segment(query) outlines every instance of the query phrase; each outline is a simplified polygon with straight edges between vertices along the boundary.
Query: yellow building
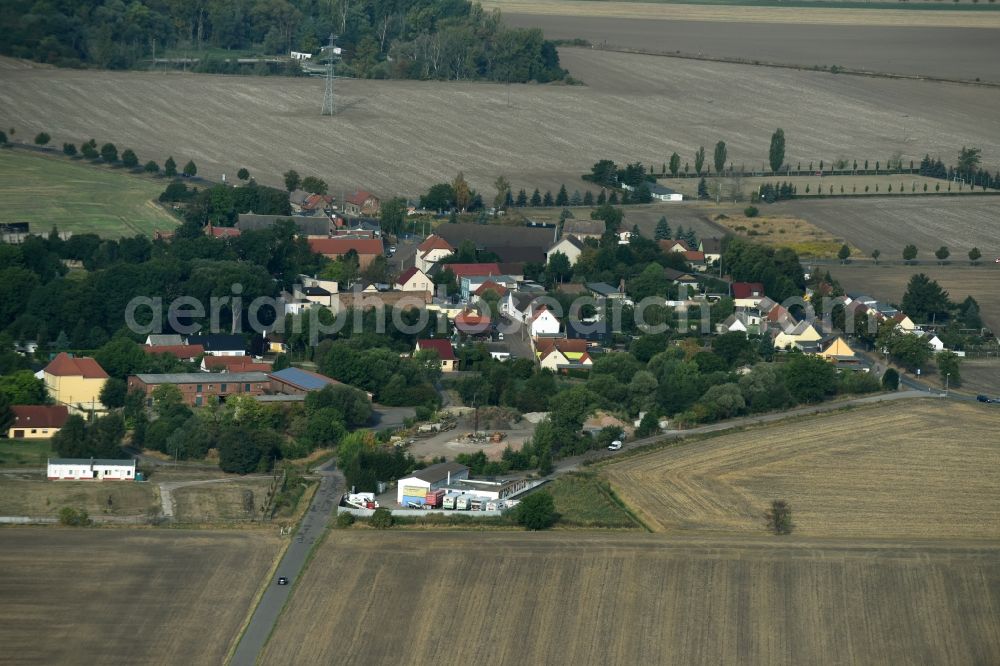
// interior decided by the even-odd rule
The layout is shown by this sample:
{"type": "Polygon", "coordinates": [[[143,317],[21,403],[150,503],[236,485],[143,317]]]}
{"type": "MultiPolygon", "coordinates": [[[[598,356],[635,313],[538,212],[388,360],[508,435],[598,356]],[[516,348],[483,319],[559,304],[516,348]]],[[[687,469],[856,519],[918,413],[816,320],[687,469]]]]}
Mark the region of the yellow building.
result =
{"type": "Polygon", "coordinates": [[[859,361],[855,352],[843,338],[838,336],[830,342],[825,348],[820,351],[818,355],[829,361],[836,363],[853,363],[859,361]]]}
{"type": "Polygon", "coordinates": [[[100,392],[109,376],[94,359],[85,357],[75,358],[63,352],[55,357],[43,371],[46,388],[56,404],[67,406],[71,412],[103,411],[105,409],[99,398],[100,392]]]}
{"type": "Polygon", "coordinates": [[[53,437],[65,423],[68,417],[68,410],[66,406],[60,405],[17,405],[10,407],[14,417],[14,422],[8,432],[8,437],[13,440],[20,439],[41,439],[53,437]]]}

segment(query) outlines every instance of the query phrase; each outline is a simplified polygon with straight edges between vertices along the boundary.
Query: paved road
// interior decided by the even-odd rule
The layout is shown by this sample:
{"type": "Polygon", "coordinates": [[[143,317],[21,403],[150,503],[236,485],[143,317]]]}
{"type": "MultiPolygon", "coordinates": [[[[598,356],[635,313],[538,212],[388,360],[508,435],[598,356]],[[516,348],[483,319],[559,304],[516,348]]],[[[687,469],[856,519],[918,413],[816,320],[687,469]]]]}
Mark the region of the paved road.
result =
{"type": "Polygon", "coordinates": [[[251,666],[255,664],[292,590],[296,584],[310,551],[324,531],[327,521],[336,511],[341,492],[340,475],[334,470],[332,461],[315,470],[321,477],[320,486],[293,539],[285,553],[274,576],[268,585],[238,645],[230,664],[234,666],[251,666]],[[289,585],[279,587],[276,583],[279,576],[288,577],[289,585]]]}

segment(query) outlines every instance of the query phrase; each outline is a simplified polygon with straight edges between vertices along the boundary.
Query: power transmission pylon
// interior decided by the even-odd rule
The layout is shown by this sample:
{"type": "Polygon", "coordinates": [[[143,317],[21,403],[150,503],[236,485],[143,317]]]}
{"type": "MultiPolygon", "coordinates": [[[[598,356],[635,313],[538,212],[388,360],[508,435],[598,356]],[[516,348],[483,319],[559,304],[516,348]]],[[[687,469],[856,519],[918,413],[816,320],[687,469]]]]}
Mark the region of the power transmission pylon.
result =
{"type": "Polygon", "coordinates": [[[331,116],[335,114],[334,81],[334,64],[342,50],[334,45],[335,36],[331,33],[328,46],[323,47],[323,51],[327,58],[327,67],[325,89],[322,111],[322,115],[327,115],[331,116]]]}

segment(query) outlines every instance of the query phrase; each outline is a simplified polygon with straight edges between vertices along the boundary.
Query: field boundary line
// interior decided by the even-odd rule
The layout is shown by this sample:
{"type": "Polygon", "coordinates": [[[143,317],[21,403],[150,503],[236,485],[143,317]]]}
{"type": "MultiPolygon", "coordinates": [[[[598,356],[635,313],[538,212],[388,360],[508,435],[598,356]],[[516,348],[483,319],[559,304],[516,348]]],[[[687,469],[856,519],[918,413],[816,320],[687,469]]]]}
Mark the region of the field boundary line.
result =
{"type": "MultiPolygon", "coordinates": [[[[692,54],[679,52],[672,53],[652,50],[609,45],[599,45],[591,44],[589,50],[629,54],[633,54],[740,65],[788,69],[811,72],[852,75],[873,78],[882,78],[943,83],[951,83],[992,88],[1000,88],[1000,83],[968,79],[962,79],[924,75],[915,75],[868,71],[835,65],[827,66],[780,63],[756,59],[749,59],[727,56],[716,56],[692,54]]],[[[559,48],[566,48],[587,50],[588,47],[566,45],[559,48]]]]}

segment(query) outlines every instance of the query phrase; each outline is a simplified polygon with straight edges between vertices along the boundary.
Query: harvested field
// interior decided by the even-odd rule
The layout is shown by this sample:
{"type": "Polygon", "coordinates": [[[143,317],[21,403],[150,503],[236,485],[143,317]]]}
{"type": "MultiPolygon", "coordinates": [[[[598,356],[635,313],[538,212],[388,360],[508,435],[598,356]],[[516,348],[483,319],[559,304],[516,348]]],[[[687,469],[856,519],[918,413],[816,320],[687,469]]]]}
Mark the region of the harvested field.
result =
{"type": "MultiPolygon", "coordinates": [[[[946,266],[932,265],[906,266],[901,265],[881,266],[856,264],[829,266],[830,274],[837,279],[848,292],[865,292],[876,298],[898,304],[902,299],[909,281],[914,274],[923,273],[936,280],[949,294],[952,300],[962,300],[971,295],[978,301],[983,322],[996,332],[1000,332],[1000,292],[996,289],[1000,275],[1000,266],[986,262],[974,268],[961,261],[961,257],[956,257],[954,262],[946,266]]],[[[889,258],[886,252],[882,258],[889,258]]]]}
{"type": "MultiPolygon", "coordinates": [[[[494,178],[505,173],[515,188],[557,190],[561,181],[569,187],[600,158],[660,165],[676,150],[689,161],[698,147],[726,139],[733,162],[765,160],[771,134],[778,125],[786,132],[788,162],[837,158],[883,160],[899,150],[906,162],[929,153],[954,156],[962,145],[1000,146],[1000,124],[988,122],[1000,105],[1000,89],[914,81],[874,79],[591,51],[587,49],[564,49],[561,61],[587,86],[494,85],[489,83],[345,80],[338,83],[341,114],[332,118],[319,116],[323,84],[321,80],[128,72],[71,71],[50,68],[6,69],[0,80],[0,105],[19,136],[49,131],[55,143],[94,138],[134,148],[141,159],[193,159],[205,178],[218,178],[245,165],[262,184],[281,185],[280,174],[290,168],[326,179],[335,194],[363,186],[381,195],[417,195],[434,183],[452,179],[459,170],[489,199],[494,178]],[[144,99],[142,112],[122,114],[123,105],[144,99]],[[906,114],[906,135],[922,139],[904,143],[900,125],[906,114]]],[[[987,150],[983,165],[993,170],[1000,158],[987,150]]]]}
{"type": "Polygon", "coordinates": [[[279,540],[270,533],[101,529],[20,528],[3,530],[0,566],[5,573],[0,582],[0,639],[6,664],[221,664],[278,550],[279,540]]]}
{"type": "MultiPolygon", "coordinates": [[[[714,220],[729,229],[735,234],[772,247],[789,247],[795,250],[800,257],[835,258],[845,240],[816,227],[805,220],[794,217],[759,216],[751,218],[738,214],[724,216],[714,220]]],[[[852,247],[852,252],[857,252],[857,247],[852,247]]]]}
{"type": "MultiPolygon", "coordinates": [[[[962,27],[945,27],[949,23],[937,23],[938,12],[903,12],[904,25],[878,19],[889,15],[878,11],[837,9],[817,15],[817,10],[798,8],[696,8],[718,13],[703,20],[681,18],[688,8],[682,8],[681,16],[673,16],[677,4],[658,5],[662,13],[656,18],[626,18],[586,15],[515,14],[516,8],[504,13],[504,20],[513,26],[542,28],[548,39],[585,39],[598,47],[720,58],[812,68],[833,66],[869,72],[1000,83],[1000,71],[989,63],[1000,60],[1000,12],[955,12],[962,27]]],[[[586,6],[606,4],[586,2],[586,6]]],[[[629,6],[639,3],[614,3],[629,6]]]]}
{"type": "Polygon", "coordinates": [[[896,664],[993,663],[1000,659],[1000,553],[996,546],[862,544],[853,546],[828,542],[773,538],[711,541],[643,535],[418,532],[392,533],[352,530],[331,533],[295,591],[262,656],[263,664],[337,663],[500,664],[814,664],[819,663],[896,664]]]}
{"type": "Polygon", "coordinates": [[[1000,200],[992,197],[892,197],[861,199],[792,200],[761,207],[763,214],[783,214],[799,216],[860,248],[866,257],[875,248],[881,251],[883,260],[899,260],[904,247],[911,243],[916,245],[922,259],[933,259],[933,252],[943,245],[950,246],[955,261],[962,261],[972,247],[979,247],[987,262],[1000,255],[1000,236],[995,232],[1000,200]]]}
{"type": "Polygon", "coordinates": [[[930,399],[804,419],[711,438],[636,456],[608,466],[606,472],[616,492],[653,530],[675,533],[718,533],[751,535],[765,533],[764,514],[774,498],[790,502],[795,535],[843,538],[953,538],[1000,539],[1000,444],[995,435],[1000,425],[1000,411],[984,405],[930,399]]]}
{"type": "Polygon", "coordinates": [[[1000,358],[994,357],[990,358],[964,358],[961,365],[962,385],[959,389],[952,388],[955,392],[972,395],[987,394],[995,398],[1000,397],[1000,358]]]}
{"type": "MultiPolygon", "coordinates": [[[[863,176],[792,176],[720,178],[710,176],[705,178],[711,196],[714,200],[717,191],[723,201],[742,195],[745,199],[767,184],[789,183],[796,188],[796,199],[808,199],[820,196],[824,198],[837,198],[843,195],[862,197],[866,196],[872,200],[905,198],[909,195],[918,194],[923,202],[935,192],[935,186],[941,189],[936,199],[952,199],[958,196],[979,195],[984,191],[978,187],[960,186],[940,179],[911,175],[867,175],[863,176]]],[[[694,178],[667,178],[658,178],[660,184],[683,194],[688,198],[696,197],[699,180],[694,178]]],[[[1000,197],[992,205],[1000,205],[1000,197]]]]}
{"type": "Polygon", "coordinates": [[[252,517],[244,508],[244,491],[252,492],[252,506],[256,509],[260,508],[267,496],[267,492],[271,482],[270,478],[264,478],[186,486],[172,491],[175,519],[181,523],[192,523],[242,521],[252,517]]]}
{"type": "Polygon", "coordinates": [[[145,516],[149,510],[159,506],[157,490],[153,484],[133,482],[52,481],[44,480],[43,474],[26,474],[18,476],[5,475],[0,483],[0,515],[43,517],[55,517],[63,507],[86,510],[92,517],[104,516],[145,516]]]}
{"type": "Polygon", "coordinates": [[[557,16],[564,19],[581,17],[604,20],[626,18],[654,21],[673,20],[687,22],[699,20],[746,23],[770,23],[869,26],[904,26],[1000,27],[1000,15],[984,7],[974,12],[963,10],[914,11],[907,9],[893,9],[755,6],[764,4],[743,0],[728,2],[694,2],[689,4],[667,0],[660,2],[634,2],[579,0],[486,0],[483,4],[484,8],[502,10],[504,17],[521,15],[544,16],[557,16]]]}
{"type": "MultiPolygon", "coordinates": [[[[79,233],[96,233],[106,237],[144,235],[151,236],[155,229],[170,230],[179,222],[155,201],[166,186],[166,181],[131,175],[127,171],[110,169],[104,166],[19,150],[0,150],[0,222],[30,222],[32,232],[46,234],[56,225],[60,231],[79,233]]],[[[79,139],[66,139],[75,142],[79,139]]]]}

